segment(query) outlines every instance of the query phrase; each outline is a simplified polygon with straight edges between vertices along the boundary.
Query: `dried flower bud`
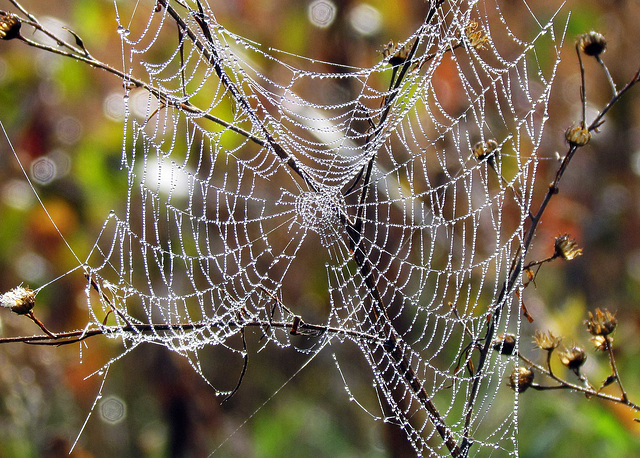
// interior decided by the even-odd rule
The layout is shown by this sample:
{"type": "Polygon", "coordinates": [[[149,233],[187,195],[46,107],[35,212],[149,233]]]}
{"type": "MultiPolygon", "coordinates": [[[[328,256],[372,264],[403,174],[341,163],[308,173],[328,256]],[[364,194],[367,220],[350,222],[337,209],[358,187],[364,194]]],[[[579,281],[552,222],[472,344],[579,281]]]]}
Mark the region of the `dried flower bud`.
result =
{"type": "Polygon", "coordinates": [[[7,40],[17,38],[20,34],[21,23],[18,17],[10,13],[4,11],[0,11],[0,39],[7,40]]]}
{"type": "Polygon", "coordinates": [[[473,153],[476,159],[480,161],[491,155],[498,149],[499,145],[495,139],[491,139],[484,141],[477,142],[473,147],[473,153]]]}
{"type": "Polygon", "coordinates": [[[582,249],[578,247],[578,246],[574,239],[570,238],[569,234],[565,234],[555,238],[554,246],[555,250],[555,255],[564,259],[570,261],[581,255],[582,255],[582,249]]]}
{"type": "Polygon", "coordinates": [[[578,37],[578,46],[583,53],[590,56],[598,56],[603,53],[606,49],[606,40],[603,35],[595,31],[591,31],[578,37]]]}
{"type": "Polygon", "coordinates": [[[538,348],[550,352],[554,350],[558,347],[561,341],[561,338],[556,337],[549,331],[545,333],[539,331],[535,331],[534,342],[538,348]]]}
{"type": "Polygon", "coordinates": [[[410,43],[406,43],[404,46],[400,47],[398,46],[391,40],[383,47],[382,52],[383,57],[385,58],[390,56],[389,63],[393,66],[399,65],[405,62],[408,57],[411,47],[410,43]]]}
{"type": "Polygon", "coordinates": [[[0,296],[0,306],[3,307],[10,308],[15,314],[24,315],[31,311],[35,304],[35,293],[27,287],[18,286],[0,296]]]}
{"type": "Polygon", "coordinates": [[[593,342],[596,351],[601,351],[603,352],[608,350],[608,346],[612,341],[613,339],[611,337],[602,335],[596,335],[589,339],[593,342]]]}
{"type": "Polygon", "coordinates": [[[515,392],[522,393],[532,385],[534,378],[534,373],[531,369],[526,367],[520,366],[513,370],[509,378],[508,384],[515,392]]]}
{"type": "Polygon", "coordinates": [[[582,123],[578,123],[573,125],[565,131],[565,137],[569,144],[577,146],[583,146],[587,144],[590,140],[591,136],[590,132],[584,127],[582,123]]]}
{"type": "Polygon", "coordinates": [[[584,322],[587,327],[587,329],[593,336],[605,336],[614,331],[617,325],[617,320],[615,316],[610,313],[607,309],[602,310],[597,307],[595,316],[590,312],[588,312],[589,319],[584,322]]]}
{"type": "Polygon", "coordinates": [[[516,336],[512,334],[500,334],[492,341],[494,351],[499,351],[503,355],[512,355],[515,347],[516,341],[516,336]]]}
{"type": "Polygon", "coordinates": [[[471,47],[478,49],[486,49],[490,41],[489,37],[485,35],[483,29],[478,29],[479,24],[475,21],[471,21],[465,28],[465,34],[470,43],[471,47]]]}
{"type": "Polygon", "coordinates": [[[570,369],[577,371],[585,362],[587,358],[585,351],[580,347],[576,346],[572,346],[570,349],[566,349],[558,355],[560,359],[561,363],[570,369]]]}

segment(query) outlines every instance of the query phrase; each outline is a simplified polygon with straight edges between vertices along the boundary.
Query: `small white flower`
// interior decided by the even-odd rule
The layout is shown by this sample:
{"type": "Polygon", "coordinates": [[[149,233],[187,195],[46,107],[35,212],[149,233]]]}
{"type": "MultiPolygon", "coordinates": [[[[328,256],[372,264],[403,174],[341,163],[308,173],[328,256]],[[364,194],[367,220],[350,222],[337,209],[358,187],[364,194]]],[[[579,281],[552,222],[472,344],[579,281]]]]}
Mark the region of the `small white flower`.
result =
{"type": "Polygon", "coordinates": [[[9,308],[14,312],[21,315],[29,312],[35,304],[35,293],[27,287],[18,286],[0,296],[0,306],[3,307],[9,308]]]}

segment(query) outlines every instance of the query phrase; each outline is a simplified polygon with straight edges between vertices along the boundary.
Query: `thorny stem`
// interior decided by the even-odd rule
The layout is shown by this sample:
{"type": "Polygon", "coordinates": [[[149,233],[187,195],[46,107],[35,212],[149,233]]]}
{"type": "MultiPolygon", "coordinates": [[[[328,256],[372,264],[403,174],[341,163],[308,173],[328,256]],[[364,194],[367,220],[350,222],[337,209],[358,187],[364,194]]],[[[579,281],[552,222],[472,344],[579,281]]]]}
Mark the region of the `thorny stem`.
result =
{"type": "MultiPolygon", "coordinates": [[[[498,297],[491,309],[488,327],[480,353],[476,372],[469,397],[466,404],[466,415],[464,432],[461,447],[464,453],[468,453],[470,442],[469,434],[471,425],[473,407],[478,393],[485,366],[495,333],[497,324],[508,292],[512,291],[517,284],[524,260],[532,243],[538,225],[553,195],[558,194],[558,185],[579,146],[571,142],[568,152],[564,157],[556,173],[554,180],[549,186],[541,204],[536,214],[530,217],[530,225],[525,235],[523,244],[513,261],[509,276],[505,281],[498,297]]],[[[619,91],[615,93],[607,104],[589,125],[587,129],[590,133],[596,129],[603,123],[603,118],[615,103],[633,86],[640,81],[640,71],[639,69],[629,82],[619,91]]],[[[583,113],[586,113],[586,100],[585,91],[581,89],[583,108],[583,113]]],[[[584,70],[580,56],[582,83],[584,88],[584,70]]]]}
{"type": "Polygon", "coordinates": [[[595,397],[617,403],[623,404],[637,411],[640,411],[640,406],[630,401],[624,396],[621,398],[598,391],[589,386],[583,386],[575,384],[563,379],[536,363],[527,358],[519,352],[517,356],[529,366],[534,368],[543,374],[549,377],[560,384],[556,386],[550,386],[532,385],[531,387],[538,390],[561,389],[573,390],[582,392],[589,397],[595,397]]]}

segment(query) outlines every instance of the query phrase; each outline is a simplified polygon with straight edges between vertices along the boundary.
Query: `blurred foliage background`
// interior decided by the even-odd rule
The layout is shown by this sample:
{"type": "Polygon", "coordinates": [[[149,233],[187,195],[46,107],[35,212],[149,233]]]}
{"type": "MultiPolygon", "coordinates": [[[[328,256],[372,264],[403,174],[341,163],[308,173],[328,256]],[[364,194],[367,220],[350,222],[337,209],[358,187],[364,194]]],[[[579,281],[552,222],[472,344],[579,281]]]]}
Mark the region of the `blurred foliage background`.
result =
{"type": "MultiPolygon", "coordinates": [[[[330,353],[337,352],[365,375],[352,384],[365,390],[367,367],[355,348],[327,349],[299,372],[307,358],[293,350],[269,349],[252,358],[239,393],[223,406],[183,359],[157,346],[142,346],[114,366],[72,456],[206,456],[216,449],[219,456],[407,456],[411,452],[397,428],[375,421],[350,401],[330,353]]],[[[614,336],[619,368],[631,399],[640,402],[640,311],[640,92],[637,87],[615,107],[596,136],[575,158],[539,229],[531,259],[539,259],[552,254],[554,237],[569,232],[584,249],[584,255],[571,263],[557,262],[543,267],[534,286],[528,287],[523,300],[536,321],[522,324],[523,349],[535,358],[531,337],[536,329],[550,330],[567,344],[578,343],[590,349],[585,372],[596,384],[610,373],[606,358],[592,351],[583,322],[587,312],[601,306],[617,312],[620,324],[614,336]]],[[[122,83],[116,77],[74,61],[33,49],[15,41],[0,42],[0,119],[47,208],[76,253],[88,253],[109,211],[118,206],[126,188],[126,175],[119,172],[122,143],[122,83]]],[[[16,344],[0,346],[0,457],[66,456],[94,402],[103,378],[85,378],[122,350],[119,342],[95,337],[84,346],[38,347],[16,344]]],[[[365,66],[376,63],[383,43],[402,40],[420,24],[426,8],[424,1],[347,0],[324,3],[330,16],[312,14],[319,2],[292,0],[231,1],[209,0],[219,22],[240,35],[276,48],[326,61],[365,66]]],[[[571,392],[526,392],[520,398],[519,440],[521,456],[635,456],[640,446],[640,427],[630,410],[571,392]]],[[[569,0],[559,14],[558,25],[571,13],[563,57],[553,92],[544,145],[549,156],[566,151],[563,131],[580,116],[579,74],[573,42],[577,35],[593,29],[606,35],[609,47],[603,57],[619,87],[633,76],[640,62],[640,1],[569,0]]],[[[0,292],[22,283],[35,287],[49,282],[78,264],[44,214],[5,140],[0,142],[0,292]]],[[[66,26],[78,33],[94,56],[117,67],[123,60],[112,1],[23,1],[23,5],[49,26],[66,26]]],[[[82,328],[87,320],[84,276],[79,272],[54,282],[38,295],[37,315],[54,331],[82,328]]],[[[316,273],[301,278],[294,296],[312,308],[328,303],[321,264],[316,273]]],[[[601,108],[611,96],[603,74],[594,61],[586,61],[589,113],[601,108]]],[[[234,385],[242,363],[211,352],[204,361],[217,379],[234,385]]],[[[0,311],[1,336],[24,335],[40,332],[31,321],[0,311]]],[[[520,33],[531,36],[537,31],[518,30],[530,13],[522,0],[501,1],[506,20],[520,33]]],[[[554,173],[553,162],[540,168],[538,203],[554,173]]],[[[531,7],[543,21],[554,13],[560,2],[546,2],[531,7]]],[[[1,0],[0,9],[13,10],[8,0],[1,0]]],[[[249,347],[257,348],[257,335],[250,337],[249,347]]]]}

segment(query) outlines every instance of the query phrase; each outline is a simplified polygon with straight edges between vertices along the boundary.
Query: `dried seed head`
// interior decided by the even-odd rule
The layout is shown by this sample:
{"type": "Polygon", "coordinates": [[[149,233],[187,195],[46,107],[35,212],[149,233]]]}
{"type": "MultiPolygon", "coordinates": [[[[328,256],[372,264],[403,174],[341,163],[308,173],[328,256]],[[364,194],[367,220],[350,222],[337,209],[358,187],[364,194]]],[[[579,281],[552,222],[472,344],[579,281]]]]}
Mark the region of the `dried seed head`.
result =
{"type": "Polygon", "coordinates": [[[565,234],[555,238],[554,247],[556,256],[561,257],[569,262],[582,254],[582,249],[578,247],[578,246],[574,239],[570,238],[569,234],[565,234]]]}
{"type": "Polygon", "coordinates": [[[571,348],[565,350],[558,355],[562,364],[571,369],[575,371],[579,369],[585,362],[587,358],[585,351],[580,347],[576,346],[572,346],[571,348]]]}
{"type": "Polygon", "coordinates": [[[504,333],[498,335],[492,342],[494,351],[499,351],[502,355],[512,355],[515,347],[516,341],[516,336],[512,334],[504,333]]]}
{"type": "Polygon", "coordinates": [[[498,142],[494,139],[487,139],[489,140],[477,142],[473,147],[473,153],[475,157],[478,161],[482,160],[491,155],[497,150],[499,146],[498,142]]]}
{"type": "Polygon", "coordinates": [[[603,352],[608,350],[608,346],[612,341],[613,339],[611,337],[602,335],[597,335],[590,338],[590,339],[593,343],[596,351],[603,351],[603,352]]]}
{"type": "Polygon", "coordinates": [[[404,63],[408,57],[411,49],[412,45],[411,43],[407,43],[401,47],[397,45],[391,39],[387,44],[383,46],[382,52],[383,58],[389,57],[389,63],[393,66],[399,65],[404,63]]]}
{"type": "Polygon", "coordinates": [[[509,378],[508,384],[515,392],[522,393],[532,385],[534,378],[534,373],[531,369],[526,367],[520,366],[513,370],[509,378]]]}
{"type": "Polygon", "coordinates": [[[590,140],[591,136],[590,132],[584,127],[582,123],[578,123],[571,126],[565,132],[565,137],[569,144],[577,146],[583,146],[587,144],[590,140]]]}
{"type": "Polygon", "coordinates": [[[0,306],[3,307],[10,308],[15,314],[24,315],[31,311],[35,304],[35,293],[27,287],[18,286],[0,296],[0,306]]]}
{"type": "Polygon", "coordinates": [[[603,35],[594,31],[588,32],[579,36],[577,41],[579,49],[585,54],[591,56],[598,56],[604,52],[605,52],[607,44],[606,45],[606,40],[603,35]]]}
{"type": "Polygon", "coordinates": [[[538,331],[535,332],[534,341],[535,345],[540,349],[551,352],[557,348],[561,342],[561,338],[556,337],[549,331],[545,333],[538,331]]]}
{"type": "Polygon", "coordinates": [[[17,38],[20,34],[21,23],[18,17],[10,13],[4,11],[0,11],[0,39],[7,40],[17,38]]]}
{"type": "Polygon", "coordinates": [[[480,28],[478,31],[478,23],[475,21],[471,21],[465,28],[465,34],[470,43],[471,47],[478,49],[486,49],[490,41],[489,37],[485,35],[483,30],[480,28]]]}
{"type": "Polygon", "coordinates": [[[381,53],[382,53],[383,57],[384,58],[389,57],[395,50],[395,44],[393,40],[391,40],[385,45],[383,45],[381,53]]]}
{"type": "Polygon", "coordinates": [[[588,312],[589,319],[584,322],[587,327],[587,329],[593,336],[605,336],[614,331],[617,325],[617,318],[606,309],[602,310],[597,307],[595,316],[590,312],[588,312]]]}

